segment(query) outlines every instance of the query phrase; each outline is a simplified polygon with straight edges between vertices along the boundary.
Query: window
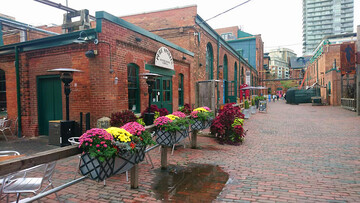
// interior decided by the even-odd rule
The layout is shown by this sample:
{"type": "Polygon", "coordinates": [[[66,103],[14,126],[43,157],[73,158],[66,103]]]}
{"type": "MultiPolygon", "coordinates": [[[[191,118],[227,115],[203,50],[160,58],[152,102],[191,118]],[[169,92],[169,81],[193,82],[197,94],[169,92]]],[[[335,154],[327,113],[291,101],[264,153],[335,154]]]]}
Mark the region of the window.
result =
{"type": "Polygon", "coordinates": [[[7,110],[6,92],[6,86],[5,71],[0,69],[0,112],[6,112],[7,110]]]}
{"type": "Polygon", "coordinates": [[[184,104],[184,78],[183,74],[179,74],[179,80],[178,95],[179,93],[178,98],[178,106],[183,106],[184,104]]]}
{"type": "Polygon", "coordinates": [[[206,57],[206,72],[208,76],[208,79],[211,80],[213,79],[213,51],[211,43],[209,43],[207,44],[206,57]]]}
{"type": "Polygon", "coordinates": [[[233,34],[231,33],[225,33],[221,34],[221,36],[224,40],[228,40],[233,39],[233,34]]]}
{"type": "Polygon", "coordinates": [[[223,60],[223,79],[227,81],[228,79],[228,61],[227,56],[225,53],[223,60]]]}
{"type": "Polygon", "coordinates": [[[128,64],[127,68],[128,82],[128,109],[133,111],[136,113],[140,113],[140,95],[139,82],[139,78],[138,74],[139,68],[136,64],[128,64]]]}
{"type": "Polygon", "coordinates": [[[328,94],[331,95],[331,82],[329,80],[328,85],[328,94]]]}

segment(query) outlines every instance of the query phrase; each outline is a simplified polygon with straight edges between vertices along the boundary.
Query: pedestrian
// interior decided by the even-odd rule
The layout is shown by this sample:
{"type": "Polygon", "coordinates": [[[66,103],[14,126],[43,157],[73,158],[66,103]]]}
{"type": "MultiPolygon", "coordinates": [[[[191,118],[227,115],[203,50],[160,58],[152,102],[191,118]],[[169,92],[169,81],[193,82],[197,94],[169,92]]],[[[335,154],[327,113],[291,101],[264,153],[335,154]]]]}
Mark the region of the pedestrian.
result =
{"type": "Polygon", "coordinates": [[[277,95],[273,95],[273,102],[275,102],[276,96],[277,95]]]}
{"type": "Polygon", "coordinates": [[[277,100],[279,100],[279,94],[276,95],[277,100]]]}
{"type": "Polygon", "coordinates": [[[271,94],[268,94],[268,99],[270,103],[271,101],[271,94]]]}

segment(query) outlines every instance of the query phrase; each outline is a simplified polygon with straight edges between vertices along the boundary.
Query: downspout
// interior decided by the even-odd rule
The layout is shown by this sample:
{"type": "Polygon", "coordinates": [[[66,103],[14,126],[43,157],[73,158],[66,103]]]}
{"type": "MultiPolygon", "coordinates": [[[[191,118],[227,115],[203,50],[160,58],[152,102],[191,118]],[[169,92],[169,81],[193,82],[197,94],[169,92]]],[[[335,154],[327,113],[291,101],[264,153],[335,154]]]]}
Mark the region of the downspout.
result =
{"type": "Polygon", "coordinates": [[[0,21],[0,46],[3,46],[4,45],[3,40],[3,35],[2,28],[2,24],[0,21]]]}
{"type": "Polygon", "coordinates": [[[18,111],[17,109],[18,115],[18,137],[20,138],[22,137],[21,132],[22,127],[21,124],[21,106],[20,89],[20,83],[19,66],[19,51],[17,46],[15,46],[15,61],[16,79],[17,97],[17,103],[18,111]]]}
{"type": "MultiPolygon", "coordinates": [[[[220,40],[218,35],[217,40],[217,80],[219,80],[219,58],[220,44],[220,40]]],[[[219,89],[219,85],[217,85],[217,108],[219,105],[219,98],[220,100],[219,93],[220,95],[219,89]]]]}

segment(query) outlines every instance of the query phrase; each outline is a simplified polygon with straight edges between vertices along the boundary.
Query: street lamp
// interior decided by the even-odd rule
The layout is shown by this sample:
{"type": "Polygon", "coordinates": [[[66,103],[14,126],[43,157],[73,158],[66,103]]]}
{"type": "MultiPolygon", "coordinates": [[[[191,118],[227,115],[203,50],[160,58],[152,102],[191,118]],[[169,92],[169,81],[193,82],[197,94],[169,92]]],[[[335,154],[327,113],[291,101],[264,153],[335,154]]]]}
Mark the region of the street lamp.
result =
{"type": "Polygon", "coordinates": [[[81,71],[76,69],[66,68],[56,68],[58,69],[52,69],[47,71],[50,72],[59,72],[60,74],[60,78],[64,84],[64,91],[66,98],[66,120],[69,121],[69,95],[71,91],[70,86],[70,84],[73,80],[73,73],[76,72],[83,72],[81,71]]]}
{"type": "Polygon", "coordinates": [[[148,86],[148,93],[149,97],[148,108],[148,112],[145,112],[144,117],[144,121],[146,125],[150,125],[153,124],[154,118],[154,113],[151,113],[151,98],[153,86],[155,85],[156,78],[161,77],[161,75],[153,73],[146,73],[142,74],[138,74],[142,76],[143,76],[144,79],[146,79],[146,82],[148,86]]]}

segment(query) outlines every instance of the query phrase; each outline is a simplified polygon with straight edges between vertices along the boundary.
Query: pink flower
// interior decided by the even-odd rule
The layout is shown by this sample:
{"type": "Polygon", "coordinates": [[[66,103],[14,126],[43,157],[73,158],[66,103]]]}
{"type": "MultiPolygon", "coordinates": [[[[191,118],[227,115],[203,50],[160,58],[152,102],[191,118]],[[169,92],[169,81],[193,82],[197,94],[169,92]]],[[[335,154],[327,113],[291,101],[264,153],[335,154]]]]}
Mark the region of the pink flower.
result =
{"type": "Polygon", "coordinates": [[[96,146],[97,148],[101,146],[99,145],[98,143],[96,146]]]}
{"type": "Polygon", "coordinates": [[[92,146],[92,144],[89,145],[92,146]]]}
{"type": "Polygon", "coordinates": [[[106,144],[103,145],[106,149],[107,145],[106,144]]]}
{"type": "Polygon", "coordinates": [[[100,142],[100,144],[105,144],[105,141],[101,141],[103,142],[100,142]]]}
{"type": "Polygon", "coordinates": [[[120,127],[122,128],[129,132],[130,134],[135,135],[141,135],[145,130],[144,126],[143,126],[140,124],[136,122],[128,122],[130,123],[126,123],[124,126],[120,127]]]}
{"type": "Polygon", "coordinates": [[[169,118],[165,116],[160,116],[162,117],[157,117],[159,118],[155,119],[154,124],[156,127],[160,127],[168,123],[172,122],[173,121],[169,118]]]}
{"type": "Polygon", "coordinates": [[[178,111],[175,112],[173,112],[172,115],[177,116],[180,118],[185,118],[186,116],[187,115],[182,112],[178,111]]]}
{"type": "Polygon", "coordinates": [[[100,150],[96,150],[99,152],[100,152],[100,150]]]}

